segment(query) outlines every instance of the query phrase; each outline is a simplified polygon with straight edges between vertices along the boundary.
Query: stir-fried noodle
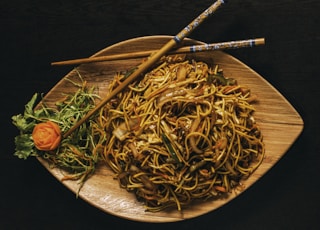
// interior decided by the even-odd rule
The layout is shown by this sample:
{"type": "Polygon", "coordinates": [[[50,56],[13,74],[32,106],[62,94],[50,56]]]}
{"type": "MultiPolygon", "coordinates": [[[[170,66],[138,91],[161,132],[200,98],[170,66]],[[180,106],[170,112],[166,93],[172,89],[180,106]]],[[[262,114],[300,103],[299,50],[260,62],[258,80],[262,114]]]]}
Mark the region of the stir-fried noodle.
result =
{"type": "MultiPolygon", "coordinates": [[[[171,206],[176,206],[178,210],[196,199],[205,199],[227,193],[239,185],[241,179],[248,177],[262,162],[264,155],[264,147],[261,133],[253,118],[254,107],[250,104],[254,99],[249,89],[237,84],[236,80],[225,78],[217,66],[210,67],[204,62],[191,60],[181,61],[164,61],[138,81],[133,83],[108,103],[98,117],[99,127],[103,127],[106,137],[104,149],[104,158],[108,166],[115,172],[121,187],[134,192],[137,198],[145,203],[148,211],[158,211],[171,206]]],[[[118,86],[128,75],[122,73],[118,73],[110,86],[110,91],[118,86]]]]}

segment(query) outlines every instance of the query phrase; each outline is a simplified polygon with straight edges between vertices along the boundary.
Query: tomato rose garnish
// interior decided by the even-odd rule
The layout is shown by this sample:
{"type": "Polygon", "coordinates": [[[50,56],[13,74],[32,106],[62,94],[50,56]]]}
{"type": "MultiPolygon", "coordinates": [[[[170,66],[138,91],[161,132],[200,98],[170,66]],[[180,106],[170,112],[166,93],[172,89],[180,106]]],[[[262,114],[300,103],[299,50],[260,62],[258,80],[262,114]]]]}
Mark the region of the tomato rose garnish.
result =
{"type": "Polygon", "coordinates": [[[56,149],[59,145],[61,140],[61,132],[60,128],[56,123],[49,121],[46,122],[37,124],[34,128],[33,131],[32,136],[35,146],[38,150],[49,151],[56,149]]]}

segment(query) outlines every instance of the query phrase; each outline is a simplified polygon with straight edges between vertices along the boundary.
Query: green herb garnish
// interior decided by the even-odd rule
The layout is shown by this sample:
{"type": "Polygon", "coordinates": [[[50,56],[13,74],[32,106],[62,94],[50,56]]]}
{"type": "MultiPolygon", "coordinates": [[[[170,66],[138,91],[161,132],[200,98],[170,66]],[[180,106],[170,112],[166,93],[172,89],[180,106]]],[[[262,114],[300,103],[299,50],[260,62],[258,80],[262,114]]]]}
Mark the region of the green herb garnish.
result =
{"type": "Polygon", "coordinates": [[[17,127],[20,133],[15,139],[16,146],[14,155],[22,159],[26,159],[31,156],[44,158],[54,167],[58,167],[64,169],[68,174],[62,179],[80,180],[81,184],[93,173],[100,157],[97,149],[105,139],[100,131],[98,136],[95,130],[98,124],[94,123],[93,119],[88,121],[82,125],[71,135],[59,141],[58,146],[53,149],[42,150],[48,148],[47,143],[51,148],[50,141],[55,141],[47,138],[46,130],[46,126],[37,137],[43,137],[44,140],[37,141],[45,146],[42,148],[36,146],[33,134],[35,127],[40,124],[44,124],[47,122],[58,125],[62,133],[66,131],[91,110],[95,105],[95,101],[100,97],[94,93],[94,88],[87,88],[85,80],[84,82],[79,74],[80,84],[67,79],[80,88],[74,93],[67,95],[64,100],[56,103],[56,108],[50,108],[43,103],[41,103],[36,107],[37,100],[41,99],[39,94],[34,94],[25,107],[24,113],[13,116],[12,119],[13,124],[17,127]]]}

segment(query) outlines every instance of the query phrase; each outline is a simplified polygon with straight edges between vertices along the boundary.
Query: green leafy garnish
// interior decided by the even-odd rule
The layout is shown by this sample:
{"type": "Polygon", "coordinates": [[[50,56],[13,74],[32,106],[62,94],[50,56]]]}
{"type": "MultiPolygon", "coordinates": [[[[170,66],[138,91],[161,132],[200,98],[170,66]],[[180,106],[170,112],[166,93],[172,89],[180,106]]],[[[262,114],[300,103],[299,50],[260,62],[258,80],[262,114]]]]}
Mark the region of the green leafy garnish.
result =
{"type": "Polygon", "coordinates": [[[29,102],[25,106],[24,113],[12,116],[12,122],[21,133],[15,137],[15,151],[14,155],[21,159],[26,159],[31,156],[44,158],[54,167],[58,167],[63,169],[70,173],[62,179],[69,179],[80,180],[81,184],[85,181],[87,177],[93,173],[96,165],[100,157],[97,150],[98,147],[104,139],[101,135],[96,134],[93,127],[97,127],[93,120],[89,120],[81,126],[71,135],[61,140],[57,148],[49,151],[39,150],[35,144],[32,134],[35,127],[41,123],[52,122],[59,126],[60,132],[65,132],[90,111],[95,105],[95,101],[100,97],[94,93],[94,88],[88,88],[85,81],[79,76],[81,83],[75,82],[67,79],[79,88],[77,91],[66,96],[64,100],[57,102],[55,108],[50,108],[41,102],[36,108],[37,101],[41,99],[37,93],[33,95],[29,102]]]}
{"type": "Polygon", "coordinates": [[[26,159],[30,156],[35,156],[37,155],[34,149],[34,143],[32,139],[31,134],[22,134],[16,137],[15,136],[15,141],[16,147],[15,151],[16,151],[14,155],[22,159],[26,159]]]}
{"type": "Polygon", "coordinates": [[[31,119],[35,116],[34,115],[33,109],[38,96],[38,94],[34,94],[30,101],[25,105],[25,110],[23,115],[21,114],[16,115],[12,117],[13,123],[20,131],[25,132],[32,130],[35,124],[36,123],[34,119],[31,119]]]}

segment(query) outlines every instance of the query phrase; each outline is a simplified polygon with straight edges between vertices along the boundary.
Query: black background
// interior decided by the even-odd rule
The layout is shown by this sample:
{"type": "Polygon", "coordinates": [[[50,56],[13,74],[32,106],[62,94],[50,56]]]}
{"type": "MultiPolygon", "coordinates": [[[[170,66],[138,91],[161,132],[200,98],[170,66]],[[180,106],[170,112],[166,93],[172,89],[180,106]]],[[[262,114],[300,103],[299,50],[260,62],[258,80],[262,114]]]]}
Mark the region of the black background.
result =
{"type": "Polygon", "coordinates": [[[259,37],[266,37],[266,45],[262,47],[228,51],[260,74],[282,93],[301,115],[305,124],[302,134],[285,155],[266,175],[247,191],[231,202],[217,210],[196,218],[175,223],[155,224],[136,222],[109,215],[79,199],[58,181],[35,159],[21,160],[13,156],[14,148],[14,137],[19,133],[11,123],[11,116],[23,112],[24,106],[35,92],[47,92],[73,67],[50,67],[52,61],[86,57],[112,44],[135,37],[150,35],[174,35],[214,2],[207,0],[143,0],[91,1],[77,0],[2,0],[0,3],[1,85],[0,95],[1,101],[0,117],[1,121],[0,188],[0,229],[108,229],[112,228],[161,229],[320,229],[320,187],[319,110],[320,86],[319,55],[320,29],[319,16],[320,4],[318,0],[268,0],[231,0],[193,32],[189,37],[206,42],[214,42],[259,37]]]}

